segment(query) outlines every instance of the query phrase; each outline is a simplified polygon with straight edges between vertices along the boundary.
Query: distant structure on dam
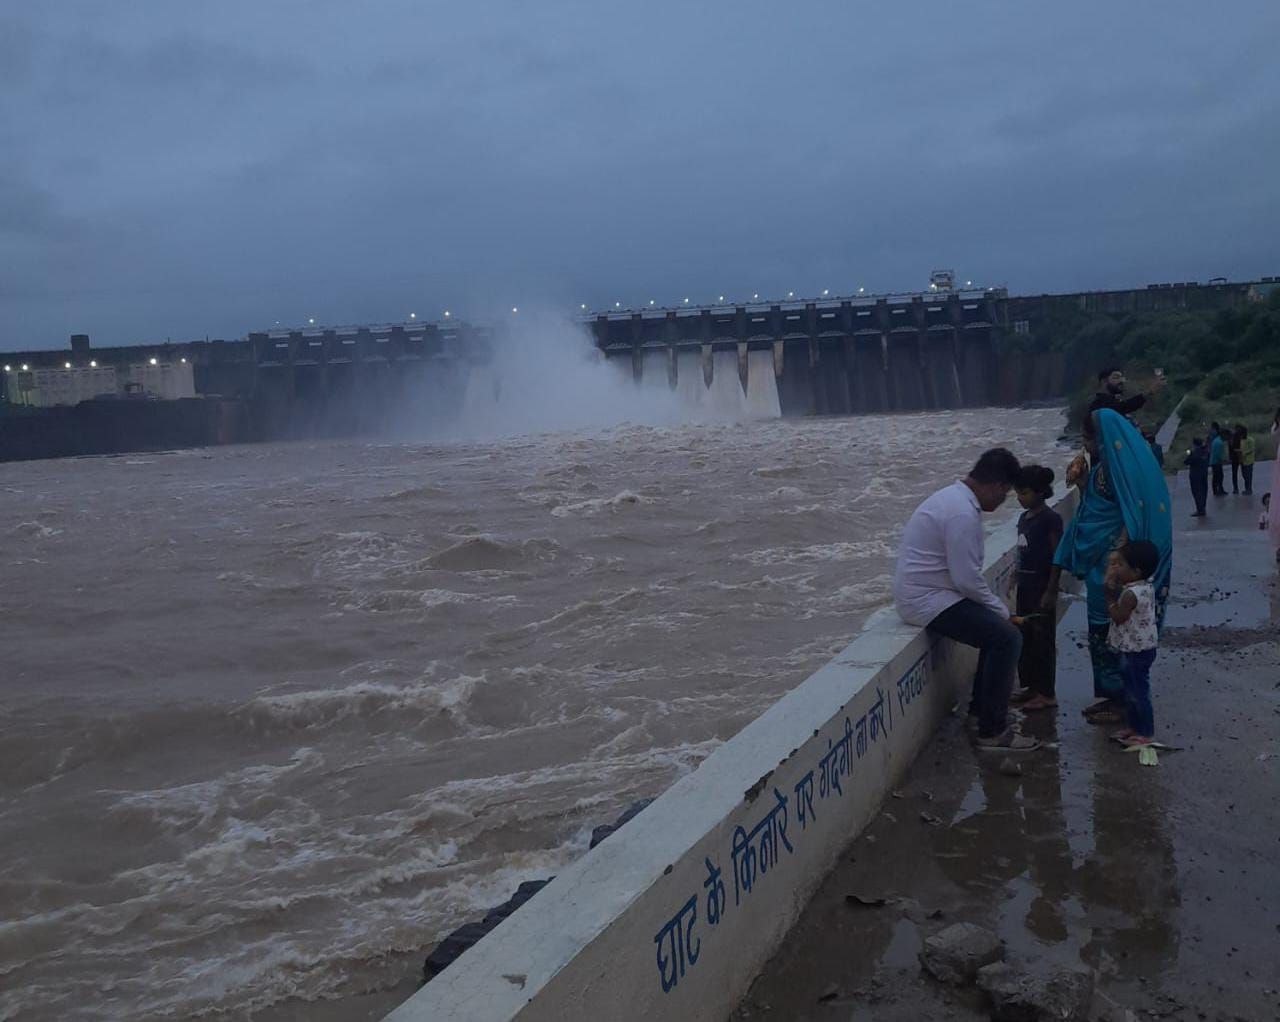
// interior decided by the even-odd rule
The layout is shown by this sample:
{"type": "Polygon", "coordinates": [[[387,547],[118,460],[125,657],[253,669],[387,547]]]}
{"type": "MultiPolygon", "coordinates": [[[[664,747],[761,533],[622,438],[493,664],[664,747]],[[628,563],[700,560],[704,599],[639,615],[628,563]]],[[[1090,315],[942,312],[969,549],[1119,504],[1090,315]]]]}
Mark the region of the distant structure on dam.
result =
{"type": "Polygon", "coordinates": [[[1261,290],[1277,285],[1277,277],[1240,284],[1221,280],[1151,285],[1138,289],[1010,298],[1005,288],[957,284],[951,271],[934,271],[927,291],[794,299],[618,309],[593,315],[588,321],[597,345],[612,359],[628,362],[636,381],[646,385],[666,384],[695,399],[718,394],[717,376],[731,375],[747,399],[775,388],[781,415],[861,414],[1017,403],[1058,398],[1079,384],[1087,367],[1067,367],[1063,354],[1044,345],[1030,350],[996,343],[1003,335],[1042,334],[1044,324],[1069,309],[1089,314],[1229,307],[1256,299],[1261,290]]]}
{"type": "MultiPolygon", "coordinates": [[[[975,287],[939,270],[922,291],[744,301],[585,312],[578,318],[604,356],[643,387],[670,388],[684,405],[733,416],[860,414],[1016,403],[1061,398],[1095,367],[1068,366],[1052,343],[1062,324],[1085,316],[1180,309],[1225,309],[1258,300],[1280,283],[1274,276],[1254,281],[1156,284],[1134,289],[1011,297],[1003,287],[975,287]]],[[[73,335],[69,350],[19,350],[0,355],[0,460],[286,439],[386,434],[400,427],[418,436],[457,419],[464,407],[484,415],[502,407],[502,386],[519,387],[518,370],[503,372],[502,331],[459,321],[446,319],[343,327],[307,326],[250,332],[244,338],[92,348],[88,335],[73,335]]]]}
{"type": "Polygon", "coordinates": [[[329,328],[312,326],[250,333],[244,338],[92,348],[88,335],[73,335],[70,351],[29,350],[0,355],[0,461],[272,440],[381,434],[407,415],[422,429],[457,416],[472,366],[491,361],[491,331],[464,322],[446,321],[329,328]]]}

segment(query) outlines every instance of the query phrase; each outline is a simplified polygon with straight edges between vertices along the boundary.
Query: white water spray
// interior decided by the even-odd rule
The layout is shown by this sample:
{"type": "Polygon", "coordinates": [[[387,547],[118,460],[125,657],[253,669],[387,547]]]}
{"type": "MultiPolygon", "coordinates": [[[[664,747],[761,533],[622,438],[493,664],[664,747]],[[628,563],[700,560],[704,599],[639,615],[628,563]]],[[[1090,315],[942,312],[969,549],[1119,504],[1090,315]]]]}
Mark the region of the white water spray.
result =
{"type": "Polygon", "coordinates": [[[781,416],[780,403],[773,361],[772,350],[757,350],[747,352],[748,374],[747,405],[749,417],[756,419],[777,418],[781,416]]]}

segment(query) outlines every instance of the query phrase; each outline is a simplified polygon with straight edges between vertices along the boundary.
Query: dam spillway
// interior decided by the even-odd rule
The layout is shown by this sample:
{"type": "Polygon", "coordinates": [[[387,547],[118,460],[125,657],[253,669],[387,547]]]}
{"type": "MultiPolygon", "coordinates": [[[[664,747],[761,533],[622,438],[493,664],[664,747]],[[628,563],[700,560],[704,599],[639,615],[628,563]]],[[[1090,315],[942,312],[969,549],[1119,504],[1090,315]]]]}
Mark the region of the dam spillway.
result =
{"type": "Polygon", "coordinates": [[[654,386],[665,369],[683,402],[709,407],[717,416],[790,416],[868,414],[1011,404],[1060,396],[1068,386],[1062,355],[1051,351],[997,352],[996,339],[1005,327],[1007,296],[1001,288],[781,302],[612,311],[587,319],[595,343],[607,358],[621,362],[644,387],[654,386]],[[735,365],[740,379],[741,403],[725,381],[735,365]],[[706,393],[696,389],[699,374],[705,382],[706,393]]]}

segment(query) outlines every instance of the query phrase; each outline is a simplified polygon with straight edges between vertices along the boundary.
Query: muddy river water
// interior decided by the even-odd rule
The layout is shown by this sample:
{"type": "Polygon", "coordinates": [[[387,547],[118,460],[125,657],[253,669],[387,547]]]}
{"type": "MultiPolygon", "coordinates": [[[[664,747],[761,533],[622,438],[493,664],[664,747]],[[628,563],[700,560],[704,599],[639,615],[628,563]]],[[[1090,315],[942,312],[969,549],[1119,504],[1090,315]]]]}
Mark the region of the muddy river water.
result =
{"type": "Polygon", "coordinates": [[[997,442],[1061,468],[1059,410],[983,410],[886,417],[771,421],[742,425],[626,426],[444,445],[326,442],[0,465],[0,832],[0,1016],[27,1019],[236,1017],[353,993],[412,971],[435,938],[585,850],[590,829],[638,798],[659,793],[845,644],[869,612],[887,601],[896,533],[915,503],[997,442]]]}

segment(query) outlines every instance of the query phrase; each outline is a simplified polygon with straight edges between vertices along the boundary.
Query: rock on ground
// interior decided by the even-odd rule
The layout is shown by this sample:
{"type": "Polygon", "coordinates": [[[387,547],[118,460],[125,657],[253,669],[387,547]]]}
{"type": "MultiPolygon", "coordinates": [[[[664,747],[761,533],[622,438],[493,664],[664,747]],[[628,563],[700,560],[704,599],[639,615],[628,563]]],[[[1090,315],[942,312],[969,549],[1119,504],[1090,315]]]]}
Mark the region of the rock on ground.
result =
{"type": "Polygon", "coordinates": [[[1025,970],[1003,962],[983,966],[977,973],[978,986],[990,996],[993,1004],[992,1018],[997,1022],[1084,1022],[1088,1018],[1093,995],[1094,980],[1091,972],[1077,968],[1059,967],[1048,970],[1025,970]]]}
{"type": "Polygon", "coordinates": [[[926,940],[920,958],[925,969],[937,979],[945,983],[960,984],[972,982],[981,968],[999,960],[1004,953],[1000,939],[991,931],[971,923],[958,923],[947,927],[926,940]]]}

